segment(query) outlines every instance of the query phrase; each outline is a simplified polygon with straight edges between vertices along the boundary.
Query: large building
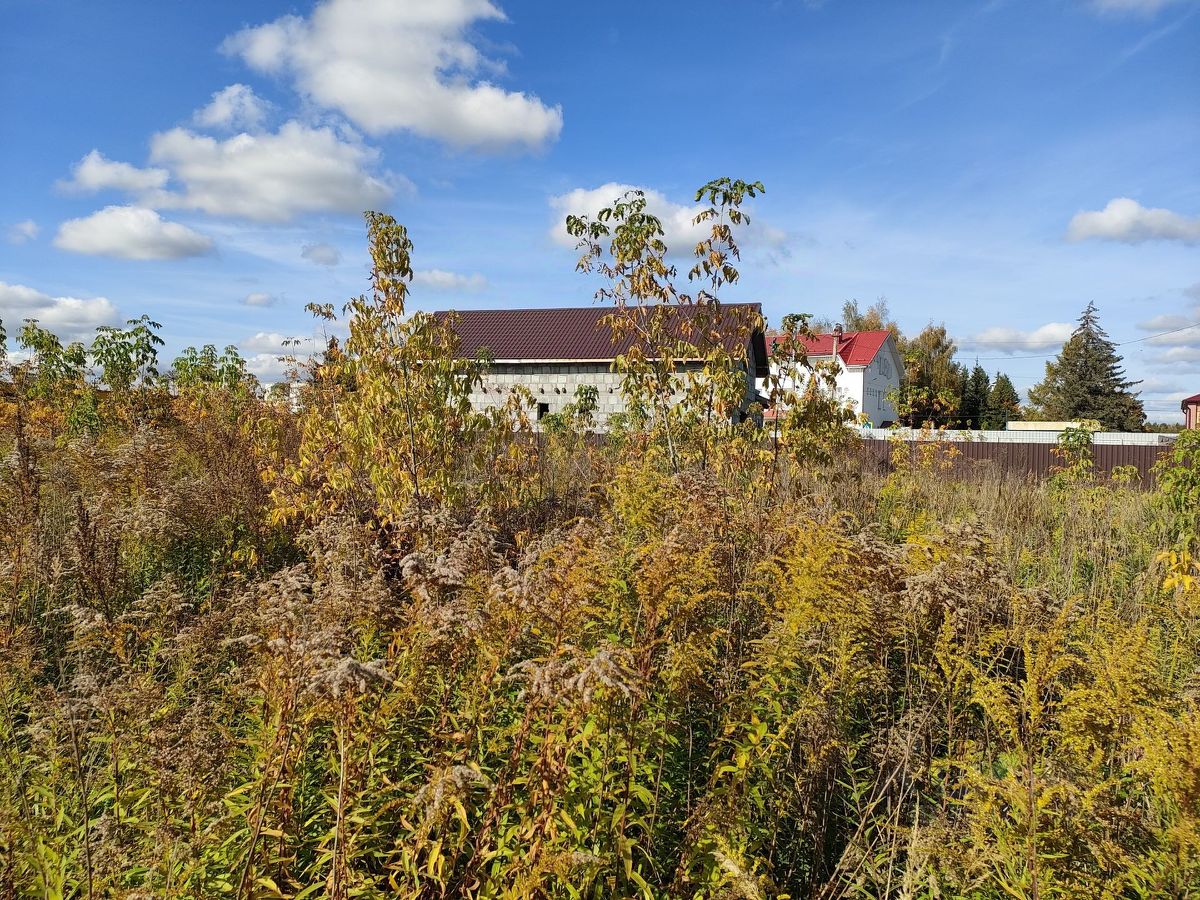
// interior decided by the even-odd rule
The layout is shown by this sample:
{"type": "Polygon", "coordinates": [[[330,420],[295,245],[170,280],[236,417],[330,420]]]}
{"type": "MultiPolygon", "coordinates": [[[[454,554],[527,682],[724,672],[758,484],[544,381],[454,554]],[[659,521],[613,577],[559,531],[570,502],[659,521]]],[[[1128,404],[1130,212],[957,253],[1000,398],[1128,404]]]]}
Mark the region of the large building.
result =
{"type": "MultiPolygon", "coordinates": [[[[903,378],[903,361],[893,335],[888,330],[844,332],[839,325],[833,332],[802,339],[809,363],[837,361],[836,386],[837,395],[854,406],[855,411],[864,417],[872,427],[885,427],[896,422],[898,417],[893,400],[903,378]]],[[[785,349],[781,344],[788,339],[782,335],[769,338],[772,355],[785,349]]]]}
{"type": "MultiPolygon", "coordinates": [[[[587,385],[597,389],[597,420],[601,427],[608,417],[626,411],[620,376],[614,369],[615,359],[635,346],[636,337],[628,333],[618,339],[605,319],[614,310],[598,306],[532,309],[467,310],[453,313],[462,356],[473,358],[484,352],[493,360],[481,384],[471,395],[472,405],[479,410],[504,403],[513,386],[523,386],[533,395],[539,419],[575,401],[578,387],[587,385]]],[[[742,321],[762,322],[759,304],[729,304],[722,306],[719,320],[714,323],[714,334],[727,351],[734,352],[747,332],[745,351],[747,363],[745,412],[756,399],[755,381],[768,374],[766,344],[762,328],[745,329],[737,325],[742,321]]],[[[698,367],[700,360],[680,361],[681,369],[698,367]]],[[[695,307],[678,307],[680,316],[694,315],[695,307]]],[[[439,311],[439,317],[452,314],[439,311]]]]}

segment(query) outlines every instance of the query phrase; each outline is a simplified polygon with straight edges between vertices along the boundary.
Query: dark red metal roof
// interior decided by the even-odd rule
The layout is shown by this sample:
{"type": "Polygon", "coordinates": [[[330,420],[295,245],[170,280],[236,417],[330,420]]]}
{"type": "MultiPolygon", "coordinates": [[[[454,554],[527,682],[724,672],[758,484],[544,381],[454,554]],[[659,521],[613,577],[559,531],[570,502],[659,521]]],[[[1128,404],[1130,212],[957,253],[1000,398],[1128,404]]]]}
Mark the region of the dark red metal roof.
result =
{"type": "MultiPolygon", "coordinates": [[[[567,361],[609,362],[635,345],[637,338],[635,334],[625,334],[618,342],[604,317],[615,311],[611,306],[517,309],[487,309],[454,311],[461,356],[473,357],[486,349],[495,361],[545,362],[567,361]]],[[[760,304],[725,304],[720,307],[722,323],[728,323],[723,336],[725,348],[730,351],[736,350],[736,315],[743,314],[761,315],[760,304]]],[[[766,345],[762,330],[758,328],[750,338],[756,377],[765,377],[767,370],[766,345]]],[[[685,315],[691,314],[696,307],[682,306],[678,309],[685,315]]],[[[439,318],[451,315],[451,310],[433,313],[439,318]]],[[[635,308],[630,308],[630,314],[639,315],[635,308]]]]}
{"type": "MultiPolygon", "coordinates": [[[[837,353],[846,366],[867,366],[879,353],[891,333],[886,330],[872,331],[845,332],[840,339],[837,353]]],[[[815,335],[811,338],[800,338],[809,356],[831,356],[833,348],[833,333],[815,335]]],[[[773,336],[768,339],[770,351],[774,353],[775,345],[787,340],[786,336],[773,336]]]]}
{"type": "Polygon", "coordinates": [[[1186,398],[1181,401],[1181,410],[1185,410],[1187,406],[1195,404],[1200,404],[1200,393],[1186,398]]]}

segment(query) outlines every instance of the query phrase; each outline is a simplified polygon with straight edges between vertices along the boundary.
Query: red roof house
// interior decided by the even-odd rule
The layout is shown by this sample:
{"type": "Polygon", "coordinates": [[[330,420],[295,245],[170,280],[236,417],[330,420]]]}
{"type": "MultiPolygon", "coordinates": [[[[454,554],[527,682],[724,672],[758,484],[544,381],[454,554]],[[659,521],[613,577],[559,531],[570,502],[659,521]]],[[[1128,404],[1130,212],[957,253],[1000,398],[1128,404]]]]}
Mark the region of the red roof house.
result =
{"type": "MultiPolygon", "coordinates": [[[[861,418],[872,427],[883,427],[894,423],[898,416],[893,402],[903,374],[903,363],[894,336],[888,330],[843,332],[840,327],[833,332],[800,339],[809,362],[830,361],[836,356],[838,367],[836,386],[838,395],[853,405],[861,418]]],[[[775,335],[766,339],[773,360],[787,352],[788,335],[775,335]]]]}
{"type": "MultiPolygon", "coordinates": [[[[813,337],[800,339],[809,357],[818,358],[832,358],[834,341],[837,336],[838,355],[843,365],[851,367],[866,367],[874,360],[892,336],[888,330],[873,331],[843,332],[839,337],[833,333],[814,335],[813,337]]],[[[770,353],[774,355],[777,343],[782,348],[788,336],[773,336],[768,339],[770,353]]]]}
{"type": "Polygon", "coordinates": [[[1200,393],[1181,400],[1181,409],[1184,414],[1184,422],[1185,428],[1192,429],[1200,428],[1200,393]]]}

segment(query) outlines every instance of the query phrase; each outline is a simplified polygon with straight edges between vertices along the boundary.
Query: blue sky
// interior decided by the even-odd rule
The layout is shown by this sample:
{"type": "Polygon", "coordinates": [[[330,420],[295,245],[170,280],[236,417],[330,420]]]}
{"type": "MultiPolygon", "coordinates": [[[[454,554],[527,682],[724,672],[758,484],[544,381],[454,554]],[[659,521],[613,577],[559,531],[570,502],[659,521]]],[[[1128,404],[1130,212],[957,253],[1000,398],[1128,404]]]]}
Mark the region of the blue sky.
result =
{"type": "Polygon", "coordinates": [[[1191,0],[1054,0],[896,3],[843,0],[591,4],[473,0],[344,0],[261,2],[3,0],[0,6],[0,315],[10,332],[29,314],[69,336],[145,312],[164,324],[169,354],[190,343],[236,344],[269,381],[281,337],[314,333],[304,303],[344,300],[367,285],[361,210],[383,208],[408,225],[416,245],[414,305],[423,309],[587,304],[596,285],[573,271],[574,253],[558,227],[565,212],[593,209],[627,184],[645,188],[681,249],[689,242],[690,201],[698,185],[721,174],[764,181],[768,193],[753,204],[740,285],[726,299],[760,300],[772,322],[792,311],[835,317],[843,300],[884,298],[906,331],[945,321],[969,362],[1007,371],[1027,390],[1089,299],[1124,352],[1152,419],[1178,419],[1178,398],[1200,391],[1200,328],[1161,334],[1200,321],[1200,4],[1191,0]]]}

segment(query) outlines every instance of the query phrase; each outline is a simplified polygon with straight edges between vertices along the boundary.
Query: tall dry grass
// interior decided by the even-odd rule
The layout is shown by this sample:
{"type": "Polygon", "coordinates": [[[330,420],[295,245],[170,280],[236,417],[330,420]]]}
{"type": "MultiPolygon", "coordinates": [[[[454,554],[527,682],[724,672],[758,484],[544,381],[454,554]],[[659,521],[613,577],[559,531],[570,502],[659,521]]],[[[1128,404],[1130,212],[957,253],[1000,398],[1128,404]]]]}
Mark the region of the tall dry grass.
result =
{"type": "Polygon", "coordinates": [[[1189,896],[1199,885],[1200,737],[1196,586],[1166,587],[1170,498],[1112,484],[955,479],[930,464],[876,476],[836,463],[791,467],[764,499],[714,467],[671,470],[660,457],[570,435],[537,435],[533,494],[526,502],[417,506],[385,530],[338,512],[309,523],[273,524],[262,421],[276,419],[273,454],[292,452],[290,413],[254,400],[232,417],[199,413],[182,400],[162,419],[64,440],[23,400],[7,407],[0,487],[3,621],[0,749],[0,889],[8,896],[498,897],[1189,896]]]}

